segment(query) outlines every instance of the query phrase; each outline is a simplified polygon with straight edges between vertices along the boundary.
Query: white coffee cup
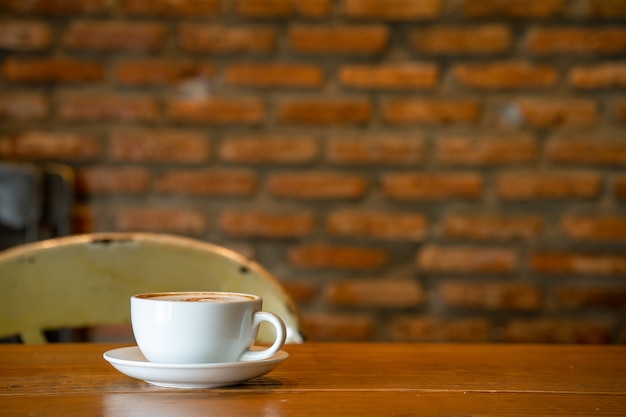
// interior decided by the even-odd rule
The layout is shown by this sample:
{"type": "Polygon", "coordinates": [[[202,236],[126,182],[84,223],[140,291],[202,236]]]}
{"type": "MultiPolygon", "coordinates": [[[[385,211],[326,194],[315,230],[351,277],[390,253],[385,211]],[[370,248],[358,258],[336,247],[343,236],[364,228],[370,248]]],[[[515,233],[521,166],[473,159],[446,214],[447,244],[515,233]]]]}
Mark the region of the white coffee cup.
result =
{"type": "Polygon", "coordinates": [[[139,294],[131,297],[131,319],[134,336],[141,352],[149,362],[181,364],[217,363],[260,360],[268,358],[278,352],[285,342],[286,334],[285,325],[278,316],[270,312],[262,311],[262,298],[256,295],[222,292],[171,292],[139,294]],[[255,341],[259,325],[263,322],[267,322],[275,328],[276,338],[271,346],[262,350],[250,350],[255,341]]]}

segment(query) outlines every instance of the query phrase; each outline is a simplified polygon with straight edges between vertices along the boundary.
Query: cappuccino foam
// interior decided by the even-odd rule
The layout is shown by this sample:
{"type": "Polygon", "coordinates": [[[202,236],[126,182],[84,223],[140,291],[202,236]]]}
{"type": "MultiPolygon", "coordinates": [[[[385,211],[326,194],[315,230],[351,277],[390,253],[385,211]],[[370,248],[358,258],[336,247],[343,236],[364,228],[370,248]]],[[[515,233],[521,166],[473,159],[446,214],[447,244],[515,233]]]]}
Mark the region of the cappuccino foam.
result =
{"type": "Polygon", "coordinates": [[[224,294],[210,293],[204,293],[200,292],[196,293],[165,293],[145,294],[137,297],[140,298],[167,301],[192,302],[207,302],[222,303],[247,301],[254,300],[255,297],[243,294],[223,293],[224,294]]]}

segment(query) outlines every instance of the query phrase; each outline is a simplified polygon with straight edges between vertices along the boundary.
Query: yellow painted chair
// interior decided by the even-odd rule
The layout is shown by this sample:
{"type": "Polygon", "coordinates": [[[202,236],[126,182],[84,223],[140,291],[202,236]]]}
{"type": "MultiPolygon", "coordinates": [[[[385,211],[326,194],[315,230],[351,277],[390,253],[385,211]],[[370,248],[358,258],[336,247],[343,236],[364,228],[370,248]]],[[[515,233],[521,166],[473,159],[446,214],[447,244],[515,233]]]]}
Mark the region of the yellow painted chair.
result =
{"type": "MultiPolygon", "coordinates": [[[[142,233],[98,233],[57,238],[22,245],[0,252],[0,338],[18,334],[24,343],[46,343],[43,331],[64,328],[74,328],[130,323],[130,297],[136,293],[168,291],[225,291],[257,294],[263,297],[263,309],[279,315],[285,323],[287,330],[287,343],[301,343],[303,339],[299,316],[296,306],[277,280],[260,265],[228,249],[198,240],[164,234],[142,233]]],[[[273,340],[270,327],[261,326],[257,342],[262,343],[273,340]]]]}

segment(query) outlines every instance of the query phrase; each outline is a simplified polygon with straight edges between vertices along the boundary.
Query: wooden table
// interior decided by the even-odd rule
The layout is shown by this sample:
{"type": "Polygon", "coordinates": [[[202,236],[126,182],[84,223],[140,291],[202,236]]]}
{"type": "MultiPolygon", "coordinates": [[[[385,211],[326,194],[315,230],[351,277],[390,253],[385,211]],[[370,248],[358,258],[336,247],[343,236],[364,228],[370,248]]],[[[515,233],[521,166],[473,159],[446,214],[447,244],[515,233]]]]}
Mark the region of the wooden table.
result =
{"type": "Polygon", "coordinates": [[[101,357],[113,345],[92,344],[0,345],[0,416],[42,415],[49,416],[214,416],[342,416],[359,415],[392,416],[411,415],[448,416],[626,416],[626,346],[382,344],[311,344],[285,346],[290,357],[271,373],[238,386],[212,389],[182,390],[156,387],[121,374],[101,357]]]}

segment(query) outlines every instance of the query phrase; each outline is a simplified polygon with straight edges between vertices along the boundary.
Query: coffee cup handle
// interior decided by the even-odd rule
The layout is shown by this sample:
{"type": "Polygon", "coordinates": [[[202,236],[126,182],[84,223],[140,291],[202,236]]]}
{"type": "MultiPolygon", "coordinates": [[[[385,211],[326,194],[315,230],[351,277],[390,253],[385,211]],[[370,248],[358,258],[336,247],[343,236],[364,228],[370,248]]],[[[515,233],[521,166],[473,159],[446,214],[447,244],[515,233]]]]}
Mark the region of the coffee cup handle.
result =
{"type": "Polygon", "coordinates": [[[275,328],[276,334],[275,340],[271,346],[263,350],[249,351],[245,352],[240,358],[241,361],[255,361],[269,358],[279,351],[284,344],[286,339],[286,329],[282,320],[276,315],[270,312],[264,311],[258,311],[254,313],[252,326],[255,328],[263,322],[268,322],[275,328]]]}

